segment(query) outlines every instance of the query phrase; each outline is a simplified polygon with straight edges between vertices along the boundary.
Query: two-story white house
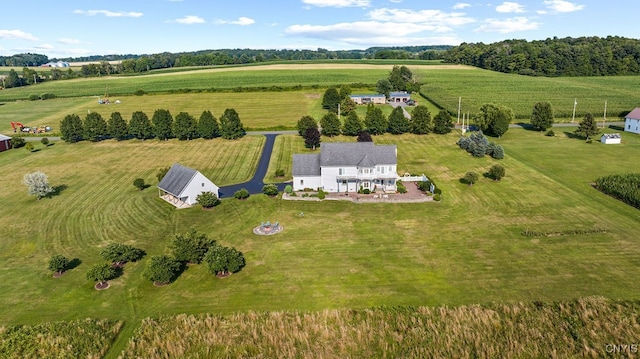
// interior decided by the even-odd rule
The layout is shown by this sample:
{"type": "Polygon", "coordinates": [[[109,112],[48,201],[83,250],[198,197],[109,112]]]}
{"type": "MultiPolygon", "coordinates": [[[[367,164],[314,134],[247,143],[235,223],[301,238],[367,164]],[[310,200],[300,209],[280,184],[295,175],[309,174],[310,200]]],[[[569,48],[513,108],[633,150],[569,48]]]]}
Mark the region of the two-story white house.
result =
{"type": "Polygon", "coordinates": [[[633,110],[625,116],[625,125],[624,129],[626,132],[630,132],[640,134],[640,108],[636,108],[633,110]]]}
{"type": "Polygon", "coordinates": [[[355,143],[322,143],[319,154],[293,154],[293,189],[297,191],[309,188],[314,190],[321,189],[327,192],[357,192],[360,188],[365,189],[389,192],[396,192],[397,168],[397,149],[395,145],[376,145],[372,142],[359,142],[355,143]]]}

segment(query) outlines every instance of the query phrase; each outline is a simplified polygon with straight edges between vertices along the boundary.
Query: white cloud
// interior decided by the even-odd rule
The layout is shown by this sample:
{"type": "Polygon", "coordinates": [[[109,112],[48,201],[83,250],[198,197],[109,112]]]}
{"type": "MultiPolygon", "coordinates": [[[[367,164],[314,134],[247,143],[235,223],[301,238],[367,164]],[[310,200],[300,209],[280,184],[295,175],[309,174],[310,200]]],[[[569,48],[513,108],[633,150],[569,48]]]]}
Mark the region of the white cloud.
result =
{"type": "Polygon", "coordinates": [[[408,23],[400,25],[391,22],[361,21],[363,22],[339,23],[331,25],[292,25],[285,29],[285,33],[292,35],[298,35],[316,38],[327,39],[336,39],[340,40],[348,37],[352,43],[358,38],[362,38],[363,42],[373,38],[387,37],[392,34],[396,37],[401,37],[426,31],[434,31],[438,28],[437,25],[408,23]]]}
{"type": "Polygon", "coordinates": [[[560,0],[547,0],[543,3],[550,9],[554,12],[561,13],[565,13],[578,11],[584,9],[586,5],[579,5],[575,3],[572,3],[568,1],[560,0]]]}
{"type": "Polygon", "coordinates": [[[195,24],[205,23],[205,20],[200,17],[191,15],[190,15],[174,20],[173,22],[184,24],[188,25],[195,24]]]}
{"type": "Polygon", "coordinates": [[[483,25],[473,31],[480,32],[496,32],[504,34],[514,32],[533,30],[537,29],[541,24],[536,22],[531,22],[528,18],[522,17],[515,17],[508,19],[503,20],[493,19],[487,19],[483,25]]]}
{"type": "Polygon", "coordinates": [[[74,10],[74,13],[77,14],[92,16],[99,15],[103,15],[107,17],[133,17],[135,18],[143,16],[143,13],[137,12],[124,12],[120,11],[100,10],[74,10]]]}
{"type": "Polygon", "coordinates": [[[16,39],[33,41],[37,41],[39,39],[38,38],[29,33],[19,30],[0,30],[0,39],[9,39],[11,40],[16,39]]]}
{"type": "Polygon", "coordinates": [[[467,3],[458,3],[453,6],[453,9],[465,9],[463,8],[471,7],[471,5],[467,3]]]}
{"type": "Polygon", "coordinates": [[[36,48],[34,49],[40,50],[44,50],[48,51],[54,49],[55,47],[49,44],[42,44],[34,47],[36,48]]]}
{"type": "Polygon", "coordinates": [[[319,7],[366,7],[370,6],[371,0],[302,0],[303,3],[306,4],[319,7]]]}
{"type": "Polygon", "coordinates": [[[502,13],[521,13],[525,12],[523,5],[520,4],[515,2],[504,2],[503,4],[499,5],[496,7],[496,11],[502,13]]]}
{"type": "Polygon", "coordinates": [[[247,17],[240,17],[236,20],[223,20],[219,19],[215,21],[215,23],[220,24],[228,24],[244,26],[250,25],[255,23],[255,20],[247,17]]]}
{"type": "Polygon", "coordinates": [[[70,38],[61,38],[56,41],[63,44],[80,44],[81,42],[81,41],[76,39],[70,38]]]}
{"type": "Polygon", "coordinates": [[[368,16],[375,21],[393,22],[395,26],[402,27],[407,23],[419,23],[430,26],[435,31],[450,31],[452,26],[459,26],[475,22],[475,20],[460,13],[453,12],[451,13],[446,13],[439,10],[421,10],[417,11],[402,9],[393,9],[383,8],[370,11],[368,16]]]}

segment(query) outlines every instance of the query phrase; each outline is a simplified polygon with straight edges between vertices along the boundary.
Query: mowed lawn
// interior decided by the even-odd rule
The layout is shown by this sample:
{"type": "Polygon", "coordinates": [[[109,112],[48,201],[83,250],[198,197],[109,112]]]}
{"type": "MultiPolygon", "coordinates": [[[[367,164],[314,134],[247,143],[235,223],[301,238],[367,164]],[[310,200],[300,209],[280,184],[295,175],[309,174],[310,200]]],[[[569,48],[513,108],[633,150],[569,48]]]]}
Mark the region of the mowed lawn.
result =
{"type": "MultiPolygon", "coordinates": [[[[399,173],[428,174],[443,191],[443,201],[417,204],[366,204],[284,201],[255,194],[246,201],[227,199],[210,212],[198,209],[176,210],[159,199],[155,186],[138,192],[131,183],[138,176],[154,186],[156,169],[177,161],[198,169],[221,185],[244,181],[250,176],[264,137],[250,136],[238,141],[210,140],[82,143],[73,145],[59,143],[31,154],[23,150],[0,153],[0,262],[0,316],[3,323],[36,323],[44,321],[92,317],[130,320],[176,313],[226,313],[251,310],[320,310],[326,308],[361,308],[385,305],[455,305],[472,303],[563,300],[592,295],[637,300],[640,290],[632,284],[638,276],[640,260],[640,212],[592,189],[589,183],[599,176],[633,170],[640,151],[640,136],[623,134],[623,144],[607,146],[559,136],[554,139],[532,131],[512,129],[502,138],[494,140],[505,147],[506,178],[497,183],[484,178],[471,188],[458,181],[468,171],[484,172],[497,160],[472,158],[454,144],[458,135],[378,136],[374,142],[398,145],[399,173]],[[222,243],[244,252],[248,264],[241,272],[223,280],[212,277],[202,265],[191,265],[173,284],[158,289],[140,276],[148,259],[125,265],[123,276],[112,281],[109,290],[96,291],[84,275],[93,264],[102,262],[97,253],[110,242],[125,242],[146,249],[148,256],[167,252],[174,234],[186,231],[192,226],[222,243]],[[54,186],[64,186],[59,195],[39,201],[29,197],[20,181],[23,174],[37,169],[46,172],[54,186]],[[49,256],[59,253],[83,262],[60,279],[54,279],[46,268],[49,256]],[[604,233],[531,238],[520,235],[525,229],[542,232],[605,229],[604,233]],[[252,228],[263,221],[281,222],[285,231],[275,236],[259,237],[252,234],[252,228]]],[[[304,151],[301,138],[290,135],[277,137],[273,160],[291,176],[289,154],[304,151]]]]}

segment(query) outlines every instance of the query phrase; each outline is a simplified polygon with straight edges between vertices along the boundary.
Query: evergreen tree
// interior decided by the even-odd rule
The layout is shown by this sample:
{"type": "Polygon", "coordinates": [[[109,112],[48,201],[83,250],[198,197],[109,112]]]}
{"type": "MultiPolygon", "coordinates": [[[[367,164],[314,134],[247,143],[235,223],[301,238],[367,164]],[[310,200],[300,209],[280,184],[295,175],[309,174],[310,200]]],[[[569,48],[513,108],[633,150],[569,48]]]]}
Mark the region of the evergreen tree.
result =
{"type": "Polygon", "coordinates": [[[198,137],[198,125],[196,119],[192,116],[185,112],[181,112],[175,117],[174,128],[174,133],[176,137],[180,140],[190,140],[198,137]]]}
{"type": "Polygon", "coordinates": [[[433,130],[433,125],[430,112],[426,106],[418,105],[413,110],[411,116],[411,132],[415,134],[427,134],[433,130]]]}
{"type": "Polygon", "coordinates": [[[586,140],[590,140],[592,136],[597,135],[599,132],[596,121],[591,113],[587,113],[582,121],[580,122],[578,127],[575,132],[579,136],[585,138],[586,140]]]}
{"type": "Polygon", "coordinates": [[[157,109],[154,113],[151,120],[153,127],[153,132],[156,137],[160,140],[166,140],[172,137],[173,131],[173,118],[171,114],[168,110],[164,109],[157,109]]]}
{"type": "Polygon", "coordinates": [[[206,139],[210,139],[215,138],[220,136],[220,129],[218,123],[216,119],[210,111],[206,110],[201,115],[198,122],[198,130],[199,136],[206,139]]]}
{"type": "Polygon", "coordinates": [[[367,130],[371,135],[378,135],[383,134],[386,132],[388,125],[387,119],[385,117],[380,108],[376,107],[372,104],[368,104],[367,111],[365,118],[364,123],[367,130]]]}
{"type": "Polygon", "coordinates": [[[228,139],[237,139],[243,137],[246,133],[240,120],[238,113],[233,109],[226,109],[223,114],[220,118],[220,124],[221,134],[223,138],[228,139]]]}
{"type": "Polygon", "coordinates": [[[308,127],[303,136],[304,138],[305,146],[306,148],[310,148],[314,150],[320,145],[321,140],[321,136],[319,131],[318,128],[314,127],[308,127]]]}
{"type": "Polygon", "coordinates": [[[437,134],[445,134],[450,133],[454,126],[452,119],[449,113],[445,110],[440,110],[438,114],[433,118],[434,125],[433,132],[437,134]]]}
{"type": "Polygon", "coordinates": [[[357,136],[363,129],[363,124],[355,111],[349,112],[343,126],[342,134],[349,136],[357,136]]]}
{"type": "Polygon", "coordinates": [[[86,117],[84,123],[84,136],[85,138],[95,142],[102,140],[107,134],[107,123],[99,113],[95,112],[90,112],[86,117]]]}
{"type": "Polygon", "coordinates": [[[405,116],[403,108],[400,105],[394,108],[389,116],[388,125],[388,132],[395,134],[402,134],[408,132],[411,128],[409,120],[405,116]]]}
{"type": "Polygon", "coordinates": [[[110,136],[117,139],[118,141],[126,139],[128,135],[128,127],[126,122],[121,115],[120,112],[113,112],[109,118],[107,126],[107,130],[110,136]]]}
{"type": "Polygon", "coordinates": [[[129,125],[129,134],[133,137],[139,139],[146,139],[152,137],[152,128],[151,123],[148,117],[145,113],[140,111],[135,111],[132,115],[129,125]]]}
{"type": "Polygon", "coordinates": [[[356,110],[357,105],[350,97],[346,97],[341,100],[339,108],[341,116],[342,115],[346,115],[351,112],[356,110]]]}
{"type": "Polygon", "coordinates": [[[546,102],[539,102],[534,105],[532,112],[531,119],[531,125],[536,129],[540,131],[544,131],[552,127],[554,122],[554,118],[552,108],[550,103],[546,102]]]}
{"type": "Polygon", "coordinates": [[[10,69],[8,74],[5,80],[4,85],[8,88],[19,87],[23,85],[22,80],[14,69],[10,69]]]}
{"type": "Polygon", "coordinates": [[[330,112],[323,116],[320,122],[321,130],[322,135],[330,137],[340,135],[341,131],[340,130],[340,121],[337,116],[337,115],[332,112],[330,112]]]}
{"type": "Polygon", "coordinates": [[[71,114],[64,117],[64,118],[60,123],[61,138],[66,142],[75,143],[83,139],[84,127],[82,121],[79,116],[75,114],[71,114]]]}
{"type": "Polygon", "coordinates": [[[331,87],[324,92],[322,103],[323,108],[333,112],[333,113],[337,113],[338,109],[338,105],[341,99],[338,91],[335,87],[331,87]]]}
{"type": "Polygon", "coordinates": [[[317,129],[318,125],[315,119],[309,115],[305,115],[298,120],[297,125],[298,135],[303,136],[307,129],[313,127],[317,129]]]}

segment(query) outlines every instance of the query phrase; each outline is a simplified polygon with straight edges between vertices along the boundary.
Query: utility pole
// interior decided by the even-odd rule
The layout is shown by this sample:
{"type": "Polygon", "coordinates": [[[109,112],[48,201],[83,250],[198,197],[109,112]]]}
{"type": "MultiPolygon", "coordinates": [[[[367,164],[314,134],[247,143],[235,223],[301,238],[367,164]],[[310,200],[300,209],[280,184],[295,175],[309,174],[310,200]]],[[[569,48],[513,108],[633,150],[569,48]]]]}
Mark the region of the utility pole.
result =
{"type": "Polygon", "coordinates": [[[461,97],[459,97],[458,112],[457,121],[458,125],[460,123],[460,119],[461,103],[461,97]]]}
{"type": "Polygon", "coordinates": [[[605,128],[606,117],[607,107],[607,100],[605,100],[604,112],[603,119],[603,128],[605,128]]]}
{"type": "Polygon", "coordinates": [[[574,103],[573,110],[572,121],[570,122],[574,123],[575,121],[575,114],[577,102],[577,99],[574,99],[574,103]]]}

